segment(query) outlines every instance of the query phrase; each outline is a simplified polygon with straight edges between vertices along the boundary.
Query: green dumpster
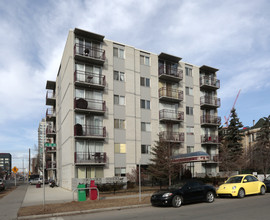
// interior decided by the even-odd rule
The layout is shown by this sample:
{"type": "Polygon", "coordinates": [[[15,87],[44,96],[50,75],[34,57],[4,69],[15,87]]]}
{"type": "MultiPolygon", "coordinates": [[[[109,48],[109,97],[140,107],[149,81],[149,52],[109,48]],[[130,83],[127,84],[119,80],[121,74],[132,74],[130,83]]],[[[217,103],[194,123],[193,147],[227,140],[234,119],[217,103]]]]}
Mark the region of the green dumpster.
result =
{"type": "Polygon", "coordinates": [[[84,188],[86,188],[85,185],[86,184],[79,184],[77,188],[78,188],[78,201],[86,201],[86,192],[84,188]]]}

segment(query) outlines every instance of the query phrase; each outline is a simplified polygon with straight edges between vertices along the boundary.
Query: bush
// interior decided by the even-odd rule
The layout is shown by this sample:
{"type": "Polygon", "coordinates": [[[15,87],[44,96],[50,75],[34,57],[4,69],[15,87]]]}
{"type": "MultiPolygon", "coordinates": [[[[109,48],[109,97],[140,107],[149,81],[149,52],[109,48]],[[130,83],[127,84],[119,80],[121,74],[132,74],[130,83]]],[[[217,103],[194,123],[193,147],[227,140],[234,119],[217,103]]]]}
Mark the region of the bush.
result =
{"type": "Polygon", "coordinates": [[[115,183],[111,184],[98,184],[97,187],[100,192],[115,192],[115,191],[123,189],[123,188],[125,184],[121,183],[115,183]]]}

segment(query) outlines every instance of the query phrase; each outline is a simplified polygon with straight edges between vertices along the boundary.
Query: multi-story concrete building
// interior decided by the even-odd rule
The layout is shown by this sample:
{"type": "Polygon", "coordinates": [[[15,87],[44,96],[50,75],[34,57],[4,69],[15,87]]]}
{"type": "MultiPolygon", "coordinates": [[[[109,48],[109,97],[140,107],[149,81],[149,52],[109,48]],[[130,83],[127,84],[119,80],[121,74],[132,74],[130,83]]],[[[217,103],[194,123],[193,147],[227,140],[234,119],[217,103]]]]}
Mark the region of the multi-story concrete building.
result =
{"type": "Polygon", "coordinates": [[[125,176],[140,164],[146,167],[149,163],[151,149],[160,138],[171,143],[173,155],[202,151],[207,152],[210,156],[207,162],[187,163],[188,168],[195,174],[209,172],[214,173],[218,172],[217,154],[218,148],[217,128],[220,122],[217,112],[220,102],[216,92],[219,87],[219,82],[216,78],[217,69],[206,66],[197,66],[183,62],[180,57],[162,53],[158,55],[126,45],[106,39],[101,35],[75,28],[74,30],[70,30],[61,61],[56,81],[47,81],[46,89],[48,89],[46,104],[53,106],[50,110],[53,114],[51,127],[54,131],[49,133],[57,145],[57,177],[61,186],[70,189],[75,179],[112,177],[117,176],[125,176]]]}
{"type": "Polygon", "coordinates": [[[4,173],[5,177],[11,175],[12,159],[12,157],[10,153],[0,153],[0,165],[1,171],[4,171],[5,175],[4,173]]]}

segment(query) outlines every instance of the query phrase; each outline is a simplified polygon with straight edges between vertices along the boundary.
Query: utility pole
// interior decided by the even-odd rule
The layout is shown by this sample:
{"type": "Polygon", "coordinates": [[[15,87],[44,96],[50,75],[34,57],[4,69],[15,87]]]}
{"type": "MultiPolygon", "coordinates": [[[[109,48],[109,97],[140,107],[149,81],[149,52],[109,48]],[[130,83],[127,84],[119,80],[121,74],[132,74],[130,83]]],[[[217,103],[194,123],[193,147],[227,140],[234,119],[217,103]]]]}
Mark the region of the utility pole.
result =
{"type": "Polygon", "coordinates": [[[29,147],[29,162],[28,175],[28,180],[29,182],[30,169],[31,159],[30,152],[31,152],[29,147]]]}

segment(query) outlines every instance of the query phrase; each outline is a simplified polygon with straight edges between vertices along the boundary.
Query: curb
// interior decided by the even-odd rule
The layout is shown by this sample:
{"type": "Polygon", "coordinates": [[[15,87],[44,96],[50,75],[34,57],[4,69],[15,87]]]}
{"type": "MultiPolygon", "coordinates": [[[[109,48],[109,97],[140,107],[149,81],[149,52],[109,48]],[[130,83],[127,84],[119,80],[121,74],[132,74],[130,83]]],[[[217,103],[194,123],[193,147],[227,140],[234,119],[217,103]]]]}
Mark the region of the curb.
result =
{"type": "Polygon", "coordinates": [[[137,205],[127,206],[119,207],[115,207],[100,209],[95,209],[87,210],[77,211],[67,212],[57,213],[47,214],[37,215],[25,216],[17,217],[18,220],[26,220],[31,219],[55,217],[64,216],[74,215],[83,214],[95,213],[108,211],[121,210],[135,208],[145,207],[152,206],[149,204],[145,204],[143,205],[137,205]]]}

